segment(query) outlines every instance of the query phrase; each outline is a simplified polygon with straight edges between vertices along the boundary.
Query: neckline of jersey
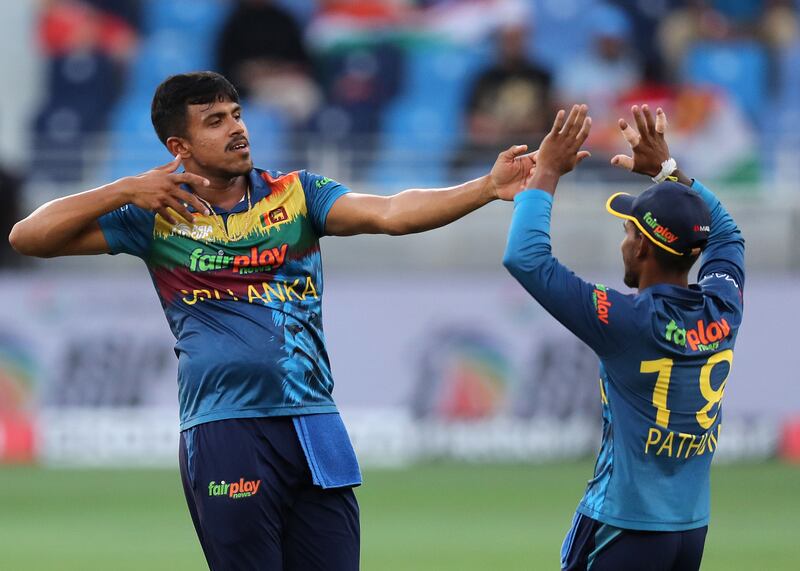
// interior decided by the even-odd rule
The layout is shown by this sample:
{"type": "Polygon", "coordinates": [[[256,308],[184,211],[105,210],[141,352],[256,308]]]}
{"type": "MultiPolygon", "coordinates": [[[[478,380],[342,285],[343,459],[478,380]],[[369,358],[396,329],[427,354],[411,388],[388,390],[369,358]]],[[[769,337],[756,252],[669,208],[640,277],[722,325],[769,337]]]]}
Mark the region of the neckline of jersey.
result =
{"type": "Polygon", "coordinates": [[[670,284],[656,284],[646,289],[643,294],[657,295],[680,299],[693,302],[702,300],[703,296],[702,292],[697,284],[690,284],[688,288],[670,284]]]}
{"type": "MultiPolygon", "coordinates": [[[[254,205],[265,197],[271,192],[266,182],[260,175],[255,167],[248,174],[249,186],[251,197],[250,204],[254,205]]],[[[248,210],[248,202],[245,194],[245,199],[238,202],[229,210],[208,204],[212,207],[215,214],[225,216],[231,214],[244,212],[248,210]]],[[[188,185],[184,184],[180,187],[191,193],[195,193],[188,185]]],[[[190,212],[197,212],[190,204],[189,208],[190,212]]]]}

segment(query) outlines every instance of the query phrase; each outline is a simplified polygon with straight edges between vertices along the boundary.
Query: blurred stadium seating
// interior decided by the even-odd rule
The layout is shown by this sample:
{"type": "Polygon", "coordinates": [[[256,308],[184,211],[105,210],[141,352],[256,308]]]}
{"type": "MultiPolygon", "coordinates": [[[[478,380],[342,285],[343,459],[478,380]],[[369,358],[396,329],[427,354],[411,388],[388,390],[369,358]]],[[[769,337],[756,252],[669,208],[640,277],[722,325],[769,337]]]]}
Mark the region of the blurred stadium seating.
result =
{"type": "MultiPolygon", "coordinates": [[[[322,104],[323,130],[298,133],[281,110],[254,99],[243,102],[257,166],[308,169],[338,178],[355,189],[385,194],[413,186],[442,186],[453,182],[447,163],[464,138],[468,92],[476,77],[495,60],[497,30],[522,22],[530,29],[529,58],[552,70],[567,67],[576,56],[591,49],[590,38],[600,16],[618,31],[645,20],[624,1],[616,7],[593,0],[545,1],[483,0],[378,6],[379,17],[359,12],[364,5],[320,19],[317,3],[279,2],[305,27],[307,45],[321,67],[329,61],[318,54],[357,44],[368,47],[338,59],[334,70],[374,70],[381,56],[367,46],[393,44],[401,50],[402,58],[387,61],[398,77],[383,79],[399,90],[375,104],[383,107],[378,136],[355,132],[352,146],[331,134],[330,108],[322,104]],[[309,144],[296,144],[297,137],[309,137],[309,144]]],[[[677,77],[647,73],[641,91],[672,108],[676,157],[693,165],[727,200],[748,238],[749,266],[762,293],[774,299],[792,298],[791,274],[800,269],[798,184],[800,173],[799,38],[776,45],[745,30],[689,39],[677,77]],[[751,161],[748,149],[755,149],[748,178],[736,179],[743,160],[751,161]]],[[[23,212],[50,198],[151,168],[169,159],[152,131],[148,110],[154,87],[171,73],[216,67],[216,39],[233,4],[219,0],[110,0],[96,3],[84,0],[91,20],[104,29],[103,9],[123,20],[136,38],[135,48],[102,60],[75,76],[73,58],[84,54],[68,42],[70,35],[54,35],[67,52],[63,58],[52,46],[38,58],[17,62],[16,74],[38,61],[45,80],[20,85],[37,93],[32,105],[8,92],[0,95],[11,108],[28,109],[28,120],[15,124],[22,142],[46,126],[56,138],[25,152],[15,148],[8,165],[24,175],[21,199],[23,212]],[[64,123],[45,119],[65,108],[90,119],[103,107],[109,116],[102,132],[83,125],[71,140],[64,123]],[[121,68],[125,74],[119,92],[106,97],[106,87],[121,68]]],[[[353,349],[367,342],[343,331],[340,310],[374,298],[373,290],[401,293],[413,287],[432,301],[440,289],[466,304],[470,287],[462,282],[464,272],[476,275],[489,299],[509,287],[499,269],[508,218],[507,208],[494,204],[446,230],[398,239],[366,237],[329,241],[324,252],[328,270],[374,276],[375,286],[361,288],[346,280],[334,280],[328,296],[340,299],[327,314],[333,341],[350,338],[351,344],[333,345],[339,371],[352,380],[337,391],[341,405],[356,409],[355,432],[370,436],[376,416],[387,419],[383,406],[401,407],[396,426],[403,426],[422,361],[421,348],[408,345],[414,336],[483,336],[491,346],[509,325],[488,315],[506,315],[510,306],[530,304],[503,293],[511,301],[484,301],[481,332],[465,329],[456,316],[469,312],[442,298],[432,304],[442,312],[437,321],[420,325],[412,320],[391,344],[384,339],[373,348],[386,359],[399,358],[396,390],[372,401],[376,414],[358,398],[368,376],[353,349]],[[422,290],[404,273],[431,275],[422,290]],[[361,291],[358,302],[345,291],[361,291]],[[406,348],[389,355],[396,344],[406,348]]],[[[601,206],[606,196],[626,184],[635,192],[646,182],[616,176],[599,160],[563,182],[554,236],[561,259],[579,271],[612,278],[617,274],[619,229],[607,220],[601,206]],[[592,241],[585,238],[587,224],[594,227],[592,241]]],[[[135,275],[134,260],[83,259],[32,262],[31,272],[0,281],[10,291],[43,272],[55,271],[52,286],[39,289],[6,314],[7,323],[21,323],[8,340],[6,362],[20,362],[19,344],[42,327],[64,332],[54,337],[52,355],[82,355],[84,351],[70,344],[66,331],[76,331],[68,311],[56,322],[26,318],[40,297],[81,308],[81,299],[104,299],[103,291],[124,291],[115,281],[135,275]],[[104,285],[84,285],[68,276],[102,267],[113,271],[104,285]]],[[[169,391],[174,363],[165,356],[160,367],[131,381],[143,393],[109,390],[102,371],[89,367],[85,374],[94,381],[73,387],[79,380],[58,370],[44,382],[45,373],[16,365],[7,386],[18,386],[25,410],[39,403],[75,406],[82,400],[123,407],[162,394],[151,403],[170,409],[173,398],[169,391]],[[57,394],[85,395],[64,400],[57,394]]],[[[152,330],[168,349],[170,340],[139,281],[125,296],[143,315],[153,313],[152,330]]],[[[28,25],[27,42],[32,46],[36,28],[44,25],[35,5],[8,12],[13,22],[28,25]]],[[[50,425],[70,428],[76,436],[92,430],[94,417],[63,412],[50,425]]],[[[170,442],[171,412],[143,435],[132,420],[130,437],[170,442]]],[[[62,430],[47,432],[64,447],[49,451],[54,462],[77,458],[62,430]]],[[[99,338],[85,331],[88,346],[125,333],[125,320],[90,324],[115,329],[99,338]]],[[[382,437],[358,437],[365,456],[381,461],[382,437]]],[[[651,26],[676,14],[666,2],[649,15],[651,26]]],[[[518,350],[534,361],[550,349],[537,343],[518,350]]],[[[758,414],[757,399],[741,397],[740,415],[758,414]]],[[[74,12],[54,12],[65,29],[76,26],[74,12]]],[[[528,309],[517,315],[518,325],[538,323],[537,314],[528,309]]],[[[624,109],[621,101],[606,117],[595,117],[597,130],[624,109]]],[[[496,394],[491,379],[482,379],[475,390],[496,394]]],[[[617,143],[604,142],[597,155],[612,154],[617,143]]],[[[504,356],[507,371],[516,370],[515,357],[504,356]]],[[[747,370],[751,359],[745,349],[739,360],[747,370]]],[[[378,319],[369,326],[383,332],[386,320],[378,319]]],[[[392,319],[401,321],[414,310],[408,307],[392,319]]],[[[758,441],[776,450],[777,437],[758,441]]],[[[785,361],[778,358],[771,370],[780,371],[785,361]]],[[[779,417],[796,408],[773,409],[779,417]]],[[[3,143],[15,139],[7,126],[3,143]]],[[[535,145],[540,134],[532,133],[528,143],[535,145]]],[[[729,15],[732,30],[740,14],[729,15]]],[[[476,163],[476,173],[490,166],[476,163]]]]}
{"type": "MultiPolygon", "coordinates": [[[[492,23],[487,23],[475,42],[466,45],[451,34],[438,34],[435,24],[427,28],[424,11],[410,21],[400,21],[393,33],[405,47],[405,71],[400,93],[388,107],[383,118],[378,162],[360,170],[346,155],[338,156],[330,144],[310,155],[287,156],[281,138],[288,128],[274,112],[252,108],[248,110],[256,144],[284,154],[277,164],[313,168],[321,166],[315,157],[326,156],[325,165],[335,164],[334,176],[344,174],[349,184],[366,183],[379,192],[414,184],[441,184],[448,182],[446,162],[463,135],[463,113],[466,92],[474,76],[492,60],[492,23]]],[[[67,167],[56,168],[74,153],[88,162],[77,178],[86,185],[140,171],[163,160],[163,153],[153,136],[149,120],[149,103],[155,86],[169,74],[215,67],[215,39],[231,4],[217,0],[142,1],[138,46],[128,66],[121,96],[110,101],[97,100],[102,93],[90,86],[113,84],[102,66],[94,66],[92,81],[75,84],[68,76],[56,75],[46,86],[49,91],[40,95],[51,103],[40,106],[40,124],[57,125],[63,138],[69,122],[62,114],[47,123],[48,116],[60,109],[109,108],[108,132],[95,133],[91,124],[81,126],[88,139],[82,145],[43,145],[34,165],[66,174],[67,167]],[[91,91],[80,91],[81,84],[91,91]]],[[[800,89],[796,63],[799,40],[775,50],[756,36],[741,39],[739,34],[730,38],[700,39],[688,45],[679,79],[682,85],[712,86],[730,99],[747,117],[762,164],[771,167],[780,163],[784,154],[796,153],[797,100],[800,89]],[[781,135],[781,145],[775,144],[775,133],[781,135]]],[[[570,58],[588,50],[593,9],[600,3],[595,0],[572,0],[557,3],[540,0],[530,3],[526,18],[531,22],[530,57],[551,70],[566,65],[570,58]]],[[[765,168],[759,184],[771,186],[793,184],[792,169],[765,168]]],[[[282,2],[305,25],[314,19],[314,2],[282,2]]],[[[26,169],[31,156],[14,156],[18,169],[26,169]]],[[[665,69],[658,81],[672,81],[665,69]]],[[[325,138],[313,132],[307,136],[318,141],[325,138]]],[[[263,152],[265,160],[276,155],[272,152],[263,152]]]]}

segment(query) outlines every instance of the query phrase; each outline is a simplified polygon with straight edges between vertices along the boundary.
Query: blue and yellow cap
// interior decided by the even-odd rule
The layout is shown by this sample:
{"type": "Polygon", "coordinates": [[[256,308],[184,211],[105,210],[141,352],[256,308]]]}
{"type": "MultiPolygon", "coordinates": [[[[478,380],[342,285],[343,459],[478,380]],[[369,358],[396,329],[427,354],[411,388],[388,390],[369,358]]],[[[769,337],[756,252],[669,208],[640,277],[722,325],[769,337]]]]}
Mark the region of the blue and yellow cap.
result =
{"type": "Polygon", "coordinates": [[[710,233],[710,212],[706,204],[697,192],[685,185],[675,181],[666,181],[649,187],[637,197],[623,192],[612,195],[605,204],[608,212],[617,217],[632,221],[642,233],[656,245],[674,255],[697,255],[704,248],[710,233]]]}

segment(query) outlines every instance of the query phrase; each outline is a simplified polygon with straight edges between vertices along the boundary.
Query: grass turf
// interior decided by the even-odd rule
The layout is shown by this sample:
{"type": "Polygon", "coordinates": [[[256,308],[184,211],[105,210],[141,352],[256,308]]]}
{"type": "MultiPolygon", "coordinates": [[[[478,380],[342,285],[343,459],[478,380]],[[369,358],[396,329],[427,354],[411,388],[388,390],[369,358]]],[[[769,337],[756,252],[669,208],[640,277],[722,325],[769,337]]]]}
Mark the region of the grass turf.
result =
{"type": "MultiPolygon", "coordinates": [[[[368,470],[358,495],[362,511],[362,568],[368,571],[424,570],[557,569],[560,543],[592,466],[585,463],[538,466],[474,466],[449,464],[420,466],[402,470],[368,470]]],[[[0,468],[0,570],[19,571],[57,570],[68,571],[164,569],[174,571],[206,568],[183,501],[177,471],[49,470],[30,468],[0,468]]],[[[704,571],[766,569],[777,571],[800,569],[800,467],[769,463],[715,467],[712,478],[712,518],[703,565],[704,571]]]]}

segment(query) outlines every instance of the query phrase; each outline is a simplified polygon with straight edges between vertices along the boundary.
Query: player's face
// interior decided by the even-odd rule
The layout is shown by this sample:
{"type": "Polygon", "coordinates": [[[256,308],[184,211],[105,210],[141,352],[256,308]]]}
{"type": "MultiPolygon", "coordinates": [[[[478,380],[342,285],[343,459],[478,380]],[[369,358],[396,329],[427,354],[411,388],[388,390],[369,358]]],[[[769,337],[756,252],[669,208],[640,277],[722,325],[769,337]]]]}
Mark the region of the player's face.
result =
{"type": "Polygon", "coordinates": [[[214,175],[231,178],[249,173],[253,166],[250,150],[248,132],[242,118],[242,110],[239,104],[227,99],[209,104],[191,105],[187,106],[187,142],[192,154],[191,159],[205,172],[214,175]]]}
{"type": "Polygon", "coordinates": [[[638,288],[639,284],[639,264],[636,255],[640,245],[640,241],[644,238],[637,230],[635,225],[629,220],[624,222],[625,236],[621,244],[621,250],[624,267],[624,282],[626,286],[633,288],[638,288]]]}

